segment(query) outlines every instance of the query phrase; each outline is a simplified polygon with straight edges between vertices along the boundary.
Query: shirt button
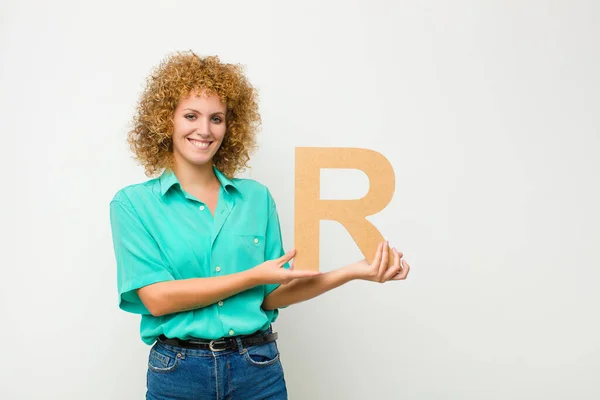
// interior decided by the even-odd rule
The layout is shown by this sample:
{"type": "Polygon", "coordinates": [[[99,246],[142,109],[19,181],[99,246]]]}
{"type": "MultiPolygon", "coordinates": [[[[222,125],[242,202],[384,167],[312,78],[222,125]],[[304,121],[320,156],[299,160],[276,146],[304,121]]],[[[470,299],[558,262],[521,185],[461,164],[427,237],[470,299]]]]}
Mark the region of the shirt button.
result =
{"type": "Polygon", "coordinates": [[[232,330],[230,330],[229,333],[230,336],[234,335],[234,331],[232,330]]]}
{"type": "Polygon", "coordinates": [[[219,301],[218,304],[219,306],[223,306],[224,302],[223,304],[223,301],[219,301]]]}
{"type": "Polygon", "coordinates": [[[202,211],[205,209],[205,205],[204,207],[203,205],[198,208],[202,211]]]}
{"type": "Polygon", "coordinates": [[[259,239],[257,238],[255,238],[254,241],[255,244],[258,244],[259,243],[259,239]]]}
{"type": "Polygon", "coordinates": [[[220,272],[221,268],[220,266],[217,266],[215,270],[217,271],[215,272],[220,272]]]}

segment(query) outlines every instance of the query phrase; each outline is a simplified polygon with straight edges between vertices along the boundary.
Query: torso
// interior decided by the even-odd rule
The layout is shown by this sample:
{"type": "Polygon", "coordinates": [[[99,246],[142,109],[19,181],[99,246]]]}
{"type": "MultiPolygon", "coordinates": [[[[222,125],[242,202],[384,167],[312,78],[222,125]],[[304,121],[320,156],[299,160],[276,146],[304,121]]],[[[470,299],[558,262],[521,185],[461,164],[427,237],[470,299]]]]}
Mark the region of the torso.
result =
{"type": "Polygon", "coordinates": [[[143,314],[139,333],[146,344],[153,344],[159,334],[181,338],[194,337],[212,339],[230,336],[230,330],[238,335],[248,334],[268,328],[277,316],[277,310],[265,310],[260,307],[264,299],[277,285],[260,285],[228,298],[221,305],[214,304],[198,309],[174,314],[167,317],[154,317],[131,301],[133,288],[159,281],[175,279],[209,278],[246,271],[270,259],[280,257],[284,252],[274,201],[266,186],[249,179],[228,180],[219,172],[218,176],[226,185],[216,184],[202,190],[192,187],[184,193],[174,174],[166,172],[161,176],[139,184],[129,186],[119,191],[111,202],[111,223],[115,224],[119,285],[122,308],[143,314]]]}

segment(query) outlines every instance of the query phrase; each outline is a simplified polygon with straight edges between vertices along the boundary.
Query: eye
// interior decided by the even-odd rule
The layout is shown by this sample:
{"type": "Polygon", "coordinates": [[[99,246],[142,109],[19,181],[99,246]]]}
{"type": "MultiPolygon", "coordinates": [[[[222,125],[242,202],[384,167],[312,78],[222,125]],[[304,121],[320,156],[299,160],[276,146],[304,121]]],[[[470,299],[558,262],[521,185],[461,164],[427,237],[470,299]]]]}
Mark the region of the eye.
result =
{"type": "Polygon", "coordinates": [[[212,118],[212,122],[219,124],[219,123],[223,122],[221,117],[217,116],[215,116],[212,118]]]}
{"type": "Polygon", "coordinates": [[[189,120],[195,120],[196,118],[197,117],[193,114],[188,114],[183,117],[189,120]]]}

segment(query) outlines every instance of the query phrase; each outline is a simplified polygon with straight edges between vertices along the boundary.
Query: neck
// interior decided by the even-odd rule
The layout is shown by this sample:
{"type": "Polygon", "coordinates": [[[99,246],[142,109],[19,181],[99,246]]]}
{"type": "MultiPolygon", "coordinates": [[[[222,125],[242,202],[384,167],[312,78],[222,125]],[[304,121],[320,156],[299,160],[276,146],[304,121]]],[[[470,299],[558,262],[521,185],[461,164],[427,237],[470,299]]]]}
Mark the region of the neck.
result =
{"type": "Polygon", "coordinates": [[[198,166],[199,165],[185,165],[175,162],[172,169],[183,188],[190,189],[202,190],[211,188],[220,184],[215,174],[211,163],[198,166]]]}

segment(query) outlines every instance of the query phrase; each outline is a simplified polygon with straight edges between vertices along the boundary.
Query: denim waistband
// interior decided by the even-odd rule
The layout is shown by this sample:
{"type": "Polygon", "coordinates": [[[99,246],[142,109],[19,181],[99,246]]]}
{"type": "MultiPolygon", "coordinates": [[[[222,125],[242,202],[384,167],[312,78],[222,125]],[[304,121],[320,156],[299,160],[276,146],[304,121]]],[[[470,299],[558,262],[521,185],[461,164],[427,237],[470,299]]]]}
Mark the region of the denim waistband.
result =
{"type": "MultiPolygon", "coordinates": [[[[237,349],[230,349],[217,351],[213,351],[209,349],[200,349],[183,347],[171,344],[164,343],[158,340],[155,342],[154,346],[159,346],[163,348],[182,355],[199,356],[227,355],[233,353],[242,353],[244,349],[244,345],[242,343],[242,338],[254,335],[260,333],[264,333],[268,334],[273,332],[272,327],[270,327],[265,330],[256,332],[252,334],[229,337],[228,339],[234,339],[237,344],[237,349]]],[[[192,340],[197,338],[188,338],[192,340]]],[[[204,341],[208,339],[200,339],[204,341]]]]}

